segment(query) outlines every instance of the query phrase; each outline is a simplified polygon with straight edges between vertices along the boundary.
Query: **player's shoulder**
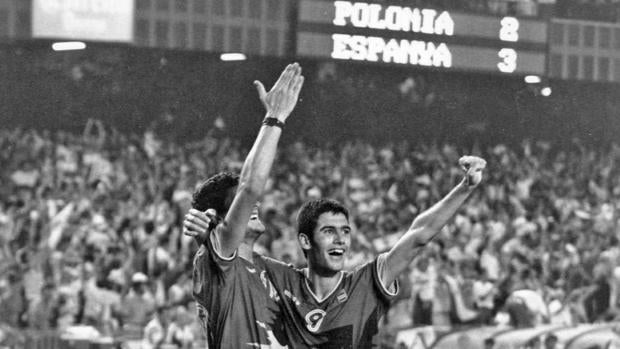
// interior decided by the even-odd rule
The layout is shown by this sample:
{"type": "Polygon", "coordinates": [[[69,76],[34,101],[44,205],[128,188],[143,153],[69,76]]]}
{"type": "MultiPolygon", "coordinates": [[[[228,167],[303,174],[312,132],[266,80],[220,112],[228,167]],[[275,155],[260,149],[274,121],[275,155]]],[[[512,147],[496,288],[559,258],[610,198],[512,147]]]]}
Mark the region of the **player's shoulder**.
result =
{"type": "Polygon", "coordinates": [[[367,261],[363,263],[361,263],[349,271],[346,272],[346,275],[351,275],[358,274],[366,272],[370,272],[374,269],[372,268],[377,268],[377,265],[383,263],[385,260],[385,253],[382,253],[367,261]]]}
{"type": "Polygon", "coordinates": [[[385,270],[389,267],[386,264],[386,252],[378,255],[374,258],[360,265],[351,271],[345,274],[345,283],[352,287],[364,290],[364,292],[371,293],[375,296],[385,301],[391,301],[398,293],[399,288],[397,279],[394,281],[392,285],[386,285],[383,283],[385,270]]]}
{"type": "Polygon", "coordinates": [[[345,270],[343,274],[343,278],[344,284],[350,284],[354,285],[361,282],[367,284],[372,283],[373,279],[373,274],[375,273],[377,262],[377,258],[373,258],[373,259],[360,264],[349,270],[345,270]]]}
{"type": "Polygon", "coordinates": [[[264,255],[256,254],[254,257],[254,263],[256,267],[267,272],[273,279],[287,280],[291,281],[300,279],[304,277],[304,273],[303,270],[291,264],[287,263],[281,261],[264,255]]]}
{"type": "Polygon", "coordinates": [[[376,278],[380,277],[382,270],[385,269],[385,254],[380,254],[372,259],[360,264],[351,270],[350,271],[346,271],[344,277],[346,279],[356,283],[362,282],[369,283],[374,283],[376,278]]]}
{"type": "Polygon", "coordinates": [[[277,259],[271,257],[256,253],[255,252],[253,256],[255,262],[258,263],[276,268],[289,270],[291,271],[300,272],[303,270],[298,268],[292,264],[283,262],[277,259]]]}

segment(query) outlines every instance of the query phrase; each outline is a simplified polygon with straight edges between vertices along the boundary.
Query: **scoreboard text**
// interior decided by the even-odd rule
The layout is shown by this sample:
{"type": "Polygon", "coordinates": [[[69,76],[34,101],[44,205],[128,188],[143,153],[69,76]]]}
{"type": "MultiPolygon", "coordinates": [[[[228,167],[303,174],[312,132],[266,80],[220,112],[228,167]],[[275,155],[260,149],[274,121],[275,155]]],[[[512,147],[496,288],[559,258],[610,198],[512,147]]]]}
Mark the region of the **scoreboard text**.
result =
{"type": "Polygon", "coordinates": [[[441,10],[361,2],[301,0],[300,7],[297,44],[297,54],[303,56],[330,57],[337,60],[348,60],[471,70],[482,70],[506,73],[529,73],[544,74],[547,30],[545,22],[533,20],[522,20],[508,16],[500,18],[457,13],[441,10]]]}

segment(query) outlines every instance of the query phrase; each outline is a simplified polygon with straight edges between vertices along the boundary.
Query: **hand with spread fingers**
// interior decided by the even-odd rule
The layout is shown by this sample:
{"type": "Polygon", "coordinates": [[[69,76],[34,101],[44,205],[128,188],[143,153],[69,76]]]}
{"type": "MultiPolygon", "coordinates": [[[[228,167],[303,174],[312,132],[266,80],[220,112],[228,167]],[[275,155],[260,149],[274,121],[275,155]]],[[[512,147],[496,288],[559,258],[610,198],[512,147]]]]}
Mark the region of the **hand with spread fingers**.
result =
{"type": "Polygon", "coordinates": [[[288,65],[282,73],[277,81],[268,93],[263,84],[259,81],[253,81],[258,91],[259,97],[266,110],[266,117],[277,118],[280,122],[284,123],[294,108],[298,100],[299,94],[304,82],[304,78],[301,74],[301,68],[298,63],[288,65]]]}
{"type": "Polygon", "coordinates": [[[459,164],[465,172],[465,176],[464,180],[468,187],[472,188],[477,186],[481,183],[482,179],[482,173],[485,168],[487,164],[485,160],[479,157],[473,156],[464,156],[459,159],[459,164]]]}

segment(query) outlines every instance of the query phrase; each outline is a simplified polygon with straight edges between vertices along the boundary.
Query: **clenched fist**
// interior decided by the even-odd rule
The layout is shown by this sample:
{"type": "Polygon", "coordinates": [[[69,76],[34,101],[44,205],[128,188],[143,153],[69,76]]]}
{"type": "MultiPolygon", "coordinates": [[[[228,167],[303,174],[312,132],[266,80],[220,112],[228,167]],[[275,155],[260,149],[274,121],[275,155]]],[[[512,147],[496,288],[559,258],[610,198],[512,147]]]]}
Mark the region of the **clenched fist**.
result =
{"type": "Polygon", "coordinates": [[[217,215],[214,209],[210,209],[205,212],[202,212],[191,208],[188,213],[185,215],[183,223],[183,234],[189,236],[194,237],[199,244],[206,242],[210,230],[214,228],[215,222],[217,222],[217,215]]]}
{"type": "MultiPolygon", "coordinates": [[[[194,209],[190,209],[188,213],[185,215],[183,223],[183,234],[194,238],[198,244],[202,244],[206,242],[210,232],[217,226],[219,219],[214,209],[208,209],[205,213],[194,209]]],[[[245,239],[256,240],[259,236],[265,232],[265,227],[259,217],[258,205],[255,205],[252,211],[251,216],[246,229],[245,239]]]]}
{"type": "Polygon", "coordinates": [[[486,161],[480,157],[472,156],[464,156],[459,159],[459,164],[465,172],[465,177],[464,182],[470,187],[475,187],[481,183],[482,177],[482,172],[486,165],[486,161]]]}

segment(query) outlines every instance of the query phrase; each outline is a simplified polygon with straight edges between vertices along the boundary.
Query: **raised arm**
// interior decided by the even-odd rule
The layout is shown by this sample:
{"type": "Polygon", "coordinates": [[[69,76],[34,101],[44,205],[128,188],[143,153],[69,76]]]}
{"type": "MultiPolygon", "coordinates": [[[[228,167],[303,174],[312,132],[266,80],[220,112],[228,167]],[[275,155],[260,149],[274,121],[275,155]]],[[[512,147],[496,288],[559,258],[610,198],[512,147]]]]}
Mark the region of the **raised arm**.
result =
{"type": "Polygon", "coordinates": [[[481,181],[482,177],[482,171],[486,165],[486,161],[478,157],[470,156],[464,156],[459,159],[459,164],[465,172],[463,180],[457,185],[440,201],[416,217],[408,230],[391,249],[387,254],[385,271],[382,276],[383,285],[391,285],[394,280],[402,273],[412,261],[416,255],[419,248],[425,246],[443,227],[453,216],[481,181]]]}
{"type": "MultiPolygon", "coordinates": [[[[264,123],[244,163],[240,176],[238,189],[224,222],[228,229],[217,229],[217,238],[219,242],[220,253],[225,257],[232,256],[245,237],[246,229],[252,209],[262,194],[275,157],[277,145],[283,128],[264,123]]],[[[271,90],[267,93],[262,83],[255,81],[259,96],[266,110],[266,120],[285,122],[297,103],[298,98],[304,79],[301,73],[301,67],[296,63],[287,66],[271,90]]]]}

